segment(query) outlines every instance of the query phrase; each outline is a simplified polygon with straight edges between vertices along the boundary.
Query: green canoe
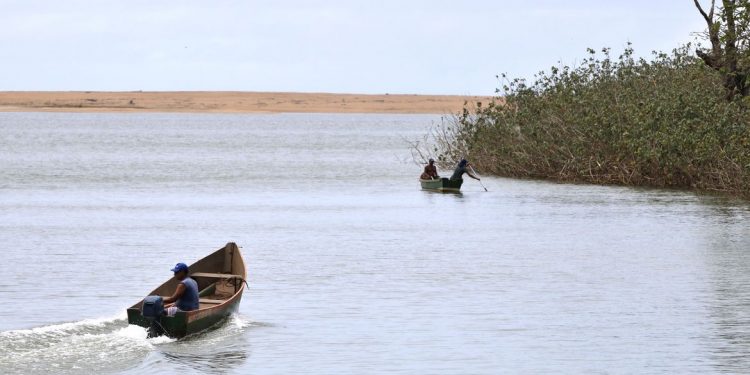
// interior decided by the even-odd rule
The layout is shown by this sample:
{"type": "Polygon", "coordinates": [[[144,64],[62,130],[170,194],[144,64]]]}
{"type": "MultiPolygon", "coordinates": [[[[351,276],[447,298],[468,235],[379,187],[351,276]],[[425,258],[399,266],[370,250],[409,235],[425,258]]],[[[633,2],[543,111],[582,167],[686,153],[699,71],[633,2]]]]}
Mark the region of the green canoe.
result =
{"type": "MultiPolygon", "coordinates": [[[[234,242],[229,244],[189,266],[191,276],[198,284],[200,292],[199,309],[186,312],[179,311],[172,317],[163,316],[159,322],[165,334],[170,337],[179,338],[207,329],[223,320],[238,309],[245,286],[246,273],[245,264],[238,246],[234,242]]],[[[141,315],[142,300],[127,309],[128,323],[148,328],[152,323],[141,315]]],[[[178,283],[175,278],[171,278],[148,295],[168,296],[173,294],[178,283]]]]}
{"type": "Polygon", "coordinates": [[[440,192],[460,192],[460,190],[463,180],[451,180],[447,178],[441,178],[439,179],[432,179],[428,180],[420,179],[420,183],[423,190],[435,191],[440,192]]]}

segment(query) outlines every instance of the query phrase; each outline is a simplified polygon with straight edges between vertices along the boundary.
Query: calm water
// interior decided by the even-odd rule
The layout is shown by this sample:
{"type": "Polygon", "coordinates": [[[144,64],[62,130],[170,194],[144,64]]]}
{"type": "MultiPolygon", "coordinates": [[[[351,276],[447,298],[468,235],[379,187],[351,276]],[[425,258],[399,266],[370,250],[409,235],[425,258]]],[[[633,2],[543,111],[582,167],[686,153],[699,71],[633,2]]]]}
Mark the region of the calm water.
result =
{"type": "Polygon", "coordinates": [[[750,208],[746,203],[679,192],[569,185],[487,178],[488,193],[468,180],[462,196],[421,192],[415,179],[421,171],[410,160],[404,138],[418,138],[438,117],[432,116],[330,115],[39,114],[0,114],[0,373],[153,373],[353,374],[644,373],[750,373],[750,208]],[[178,261],[192,262],[232,240],[243,246],[251,283],[238,314],[216,329],[179,342],[162,338],[147,340],[143,329],[126,325],[124,309],[171,275],[168,268],[178,261]]]}

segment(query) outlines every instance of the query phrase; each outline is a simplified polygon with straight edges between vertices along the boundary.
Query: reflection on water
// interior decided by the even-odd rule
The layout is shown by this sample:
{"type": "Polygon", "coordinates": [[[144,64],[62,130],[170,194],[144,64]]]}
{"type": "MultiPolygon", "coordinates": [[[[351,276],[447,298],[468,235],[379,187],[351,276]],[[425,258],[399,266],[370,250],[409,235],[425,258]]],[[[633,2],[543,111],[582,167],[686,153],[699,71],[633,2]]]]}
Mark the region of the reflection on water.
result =
{"type": "Polygon", "coordinates": [[[712,291],[710,301],[706,301],[710,307],[709,317],[715,328],[710,336],[706,337],[706,345],[710,350],[711,357],[719,370],[734,373],[740,373],[748,371],[748,359],[750,357],[750,281],[747,276],[750,271],[750,230],[745,223],[747,211],[745,208],[714,206],[717,215],[716,219],[721,225],[707,228],[709,246],[715,250],[705,254],[711,276],[710,280],[712,291]]]}
{"type": "Polygon", "coordinates": [[[410,155],[402,139],[420,137],[436,116],[327,115],[35,114],[0,114],[0,243],[4,243],[0,282],[0,373],[303,373],[336,374],[367,373],[435,374],[560,373],[743,373],[750,367],[750,206],[741,201],[674,191],[605,187],[485,178],[489,193],[472,181],[465,182],[462,194],[440,194],[421,191],[417,180],[421,167],[399,161],[410,155]],[[182,340],[146,339],[144,329],[126,325],[122,311],[165,279],[176,261],[192,262],[230,241],[241,244],[248,266],[250,286],[237,315],[216,329],[182,340]]]}
{"type": "Polygon", "coordinates": [[[243,365],[250,354],[251,346],[244,334],[246,329],[255,325],[235,316],[211,329],[176,342],[158,347],[158,352],[161,358],[158,362],[162,362],[164,367],[173,368],[175,372],[226,373],[243,365]]]}
{"type": "Polygon", "coordinates": [[[247,356],[247,348],[243,348],[238,350],[220,350],[215,352],[203,353],[196,353],[162,352],[163,356],[170,367],[174,368],[175,372],[184,372],[185,368],[203,373],[222,373],[238,367],[245,363],[247,356]]]}

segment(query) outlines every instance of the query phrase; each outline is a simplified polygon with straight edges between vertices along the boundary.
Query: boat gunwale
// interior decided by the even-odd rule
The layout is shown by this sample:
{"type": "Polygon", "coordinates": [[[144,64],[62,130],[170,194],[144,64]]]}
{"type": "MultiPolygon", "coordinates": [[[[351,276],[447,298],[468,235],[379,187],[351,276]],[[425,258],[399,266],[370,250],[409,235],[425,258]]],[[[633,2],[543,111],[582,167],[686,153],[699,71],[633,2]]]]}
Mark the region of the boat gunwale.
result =
{"type": "Polygon", "coordinates": [[[240,258],[239,264],[240,263],[242,267],[242,275],[238,275],[241,281],[240,287],[237,292],[220,304],[217,304],[213,306],[201,309],[198,309],[184,312],[188,323],[191,323],[190,318],[196,315],[200,312],[203,312],[215,310],[219,310],[219,308],[225,309],[227,304],[234,302],[237,298],[241,296],[244,291],[246,286],[246,282],[247,272],[244,260],[240,251],[239,252],[240,247],[235,244],[237,248],[237,254],[240,258]]]}

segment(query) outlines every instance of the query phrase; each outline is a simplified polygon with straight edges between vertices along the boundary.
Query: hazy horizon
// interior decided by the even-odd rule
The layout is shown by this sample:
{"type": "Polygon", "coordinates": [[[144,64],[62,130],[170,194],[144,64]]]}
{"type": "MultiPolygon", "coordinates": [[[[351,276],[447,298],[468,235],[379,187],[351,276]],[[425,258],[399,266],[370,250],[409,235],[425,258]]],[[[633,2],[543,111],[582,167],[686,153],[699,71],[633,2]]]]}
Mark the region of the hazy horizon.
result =
{"type": "Polygon", "coordinates": [[[703,23],[692,2],[671,0],[656,4],[643,0],[605,3],[591,0],[570,2],[542,0],[521,3],[505,1],[475,1],[470,4],[421,0],[405,2],[385,1],[380,3],[332,1],[222,2],[208,6],[194,0],[174,5],[144,1],[59,2],[45,1],[3,1],[4,11],[0,16],[5,32],[0,35],[0,57],[7,73],[0,90],[9,91],[226,91],[389,94],[491,95],[498,85],[495,76],[504,72],[513,77],[528,77],[560,61],[571,65],[584,56],[586,48],[612,47],[615,52],[631,41],[639,55],[648,55],[651,50],[669,50],[693,39],[692,33],[703,30],[703,23]]]}

